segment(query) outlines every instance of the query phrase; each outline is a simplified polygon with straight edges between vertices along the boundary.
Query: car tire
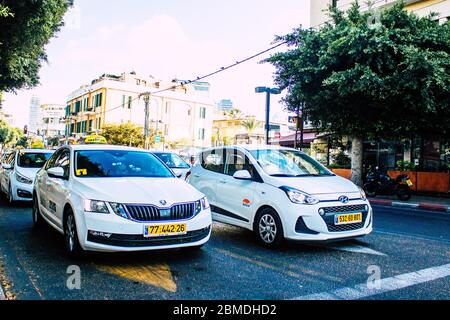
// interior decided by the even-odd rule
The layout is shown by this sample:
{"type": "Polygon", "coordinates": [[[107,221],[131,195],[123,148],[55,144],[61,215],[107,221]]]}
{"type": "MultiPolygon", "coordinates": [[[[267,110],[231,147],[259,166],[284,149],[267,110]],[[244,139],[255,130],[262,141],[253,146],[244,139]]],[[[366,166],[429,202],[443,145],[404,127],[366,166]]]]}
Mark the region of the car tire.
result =
{"type": "Polygon", "coordinates": [[[38,198],[37,200],[37,195],[38,194],[34,193],[33,198],[32,216],[33,222],[33,227],[37,228],[43,226],[44,222],[40,212],[38,198]]]}
{"type": "Polygon", "coordinates": [[[66,251],[68,255],[71,259],[79,259],[83,257],[85,253],[80,244],[79,241],[76,225],[75,217],[72,209],[68,208],[65,213],[63,222],[64,234],[65,245],[66,251]]]}
{"type": "Polygon", "coordinates": [[[259,243],[264,246],[270,248],[276,248],[280,246],[284,240],[283,227],[280,218],[278,214],[274,209],[270,208],[263,208],[258,214],[255,220],[254,230],[257,236],[259,243]]]}
{"type": "Polygon", "coordinates": [[[405,186],[399,186],[396,193],[397,193],[397,197],[402,201],[409,201],[411,197],[411,191],[409,187],[405,186]]]}

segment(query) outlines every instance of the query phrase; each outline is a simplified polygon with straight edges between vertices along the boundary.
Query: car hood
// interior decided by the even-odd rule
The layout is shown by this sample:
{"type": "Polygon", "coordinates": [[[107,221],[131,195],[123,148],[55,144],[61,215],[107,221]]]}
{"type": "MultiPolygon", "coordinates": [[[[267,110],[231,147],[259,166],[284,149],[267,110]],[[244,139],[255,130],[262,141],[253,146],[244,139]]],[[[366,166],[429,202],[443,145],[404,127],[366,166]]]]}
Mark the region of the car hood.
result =
{"type": "Polygon", "coordinates": [[[82,196],[87,199],[122,203],[137,204],[151,204],[161,206],[160,201],[165,200],[167,207],[175,203],[192,202],[200,199],[204,196],[193,187],[181,179],[175,178],[82,178],[77,180],[77,188],[82,196]]]}
{"type": "Polygon", "coordinates": [[[39,170],[41,170],[41,168],[27,168],[17,167],[16,170],[16,172],[28,178],[34,179],[36,176],[39,170]]]}
{"type": "Polygon", "coordinates": [[[285,178],[271,177],[271,181],[273,185],[277,187],[286,186],[294,188],[312,195],[326,194],[341,193],[352,193],[359,192],[358,187],[351,181],[341,177],[337,176],[323,176],[319,177],[301,177],[285,178]]]}

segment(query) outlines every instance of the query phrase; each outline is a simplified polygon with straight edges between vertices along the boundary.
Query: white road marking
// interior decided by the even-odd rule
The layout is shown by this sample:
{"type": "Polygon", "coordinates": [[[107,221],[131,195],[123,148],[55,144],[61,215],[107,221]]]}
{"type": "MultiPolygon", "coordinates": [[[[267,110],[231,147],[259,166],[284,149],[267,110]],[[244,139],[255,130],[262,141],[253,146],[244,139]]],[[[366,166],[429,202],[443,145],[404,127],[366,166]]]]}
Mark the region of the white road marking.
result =
{"type": "Polygon", "coordinates": [[[296,297],[290,300],[352,300],[361,299],[380,294],[420,284],[450,276],[450,264],[434,267],[400,275],[380,280],[380,286],[377,288],[369,288],[366,282],[350,287],[343,288],[333,291],[296,297]]]}
{"type": "Polygon", "coordinates": [[[360,245],[348,245],[332,244],[334,245],[329,244],[331,245],[326,245],[326,247],[335,250],[351,252],[358,253],[368,254],[381,256],[385,256],[387,255],[383,253],[360,245]]]}

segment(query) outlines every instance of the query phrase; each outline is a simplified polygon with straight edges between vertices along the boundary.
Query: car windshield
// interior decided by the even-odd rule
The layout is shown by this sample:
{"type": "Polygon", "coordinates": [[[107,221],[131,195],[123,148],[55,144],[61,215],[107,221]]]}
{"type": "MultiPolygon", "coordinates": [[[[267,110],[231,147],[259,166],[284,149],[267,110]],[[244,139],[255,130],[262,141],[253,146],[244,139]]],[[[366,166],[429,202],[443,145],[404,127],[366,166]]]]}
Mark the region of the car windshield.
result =
{"type": "Polygon", "coordinates": [[[280,149],[270,149],[268,150],[257,150],[251,151],[251,153],[258,163],[267,174],[271,176],[286,177],[311,176],[330,176],[335,175],[322,165],[307,155],[296,150],[280,149]]]}
{"type": "Polygon", "coordinates": [[[52,153],[50,152],[48,153],[19,153],[17,164],[19,167],[26,168],[42,168],[46,161],[51,157],[52,153]]]}
{"type": "Polygon", "coordinates": [[[142,177],[165,178],[170,178],[174,176],[155,156],[150,153],[146,152],[122,150],[85,150],[75,152],[75,175],[82,178],[105,177],[142,177]]]}
{"type": "Polygon", "coordinates": [[[181,157],[175,154],[171,153],[155,153],[156,156],[162,161],[170,168],[175,169],[189,169],[190,167],[181,157]]]}

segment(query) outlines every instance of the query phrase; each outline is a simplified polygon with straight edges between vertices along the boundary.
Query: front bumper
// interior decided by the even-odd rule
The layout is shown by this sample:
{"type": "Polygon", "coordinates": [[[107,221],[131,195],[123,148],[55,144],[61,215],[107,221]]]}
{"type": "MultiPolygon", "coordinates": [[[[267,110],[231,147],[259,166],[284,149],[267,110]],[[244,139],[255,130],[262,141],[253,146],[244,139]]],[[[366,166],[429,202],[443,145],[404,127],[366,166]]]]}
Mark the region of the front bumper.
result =
{"type": "Polygon", "coordinates": [[[79,215],[82,219],[77,220],[77,228],[79,236],[80,244],[84,250],[92,251],[113,252],[125,252],[155,250],[170,249],[202,245],[209,240],[211,233],[211,211],[208,209],[201,212],[189,220],[151,222],[138,222],[125,219],[114,214],[102,214],[79,212],[79,215]],[[146,238],[143,234],[145,225],[155,225],[168,224],[170,223],[185,223],[187,228],[187,233],[184,235],[180,235],[150,238],[146,238]]]}
{"type": "Polygon", "coordinates": [[[360,200],[356,200],[344,205],[339,202],[322,202],[312,206],[291,204],[284,217],[290,217],[283,222],[284,228],[285,238],[298,241],[329,241],[355,238],[367,235],[372,232],[373,216],[373,211],[368,201],[360,200]],[[359,223],[340,226],[335,226],[333,220],[335,214],[344,213],[353,213],[358,212],[363,213],[363,221],[359,223]],[[330,209],[329,212],[322,216],[318,213],[321,208],[325,208],[330,209]],[[359,210],[359,208],[363,208],[367,206],[367,210],[359,210]],[[343,208],[341,210],[336,208],[343,208]]]}
{"type": "Polygon", "coordinates": [[[26,184],[19,182],[18,181],[14,179],[11,183],[12,193],[14,202],[15,201],[32,201],[33,185],[34,184],[26,184]]]}

